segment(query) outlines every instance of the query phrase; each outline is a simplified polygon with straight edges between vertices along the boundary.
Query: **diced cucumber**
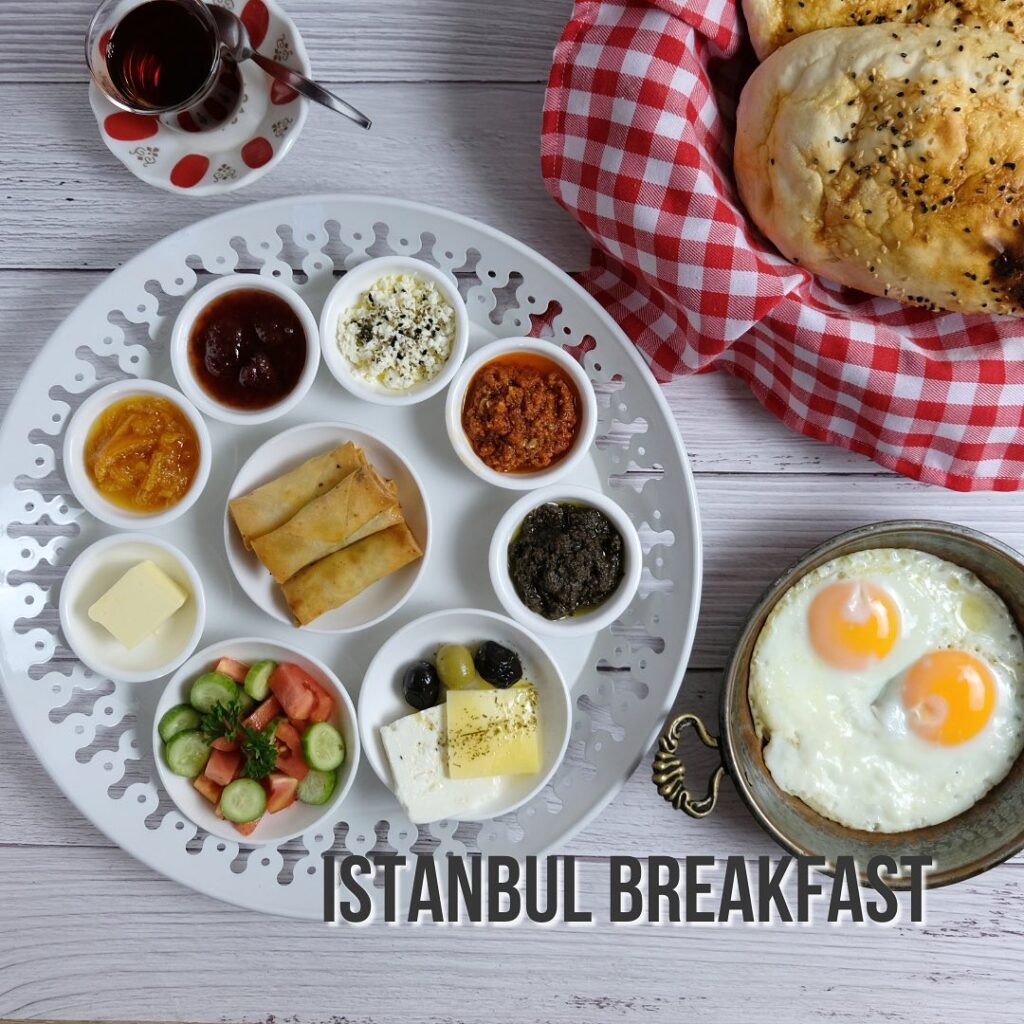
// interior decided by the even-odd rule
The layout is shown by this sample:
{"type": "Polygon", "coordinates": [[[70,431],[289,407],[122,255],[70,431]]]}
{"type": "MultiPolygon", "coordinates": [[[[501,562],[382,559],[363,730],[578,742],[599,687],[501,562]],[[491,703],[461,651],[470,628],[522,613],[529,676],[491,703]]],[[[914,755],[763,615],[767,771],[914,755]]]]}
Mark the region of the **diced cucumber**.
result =
{"type": "Polygon", "coordinates": [[[201,773],[205,767],[211,751],[210,745],[198,730],[186,730],[176,734],[165,744],[164,754],[167,765],[174,774],[193,778],[201,773]]]}
{"type": "Polygon", "coordinates": [[[237,690],[237,699],[243,716],[247,715],[256,707],[257,701],[250,696],[240,687],[237,690]]]}
{"type": "Polygon", "coordinates": [[[202,713],[207,713],[215,706],[219,704],[229,704],[235,699],[239,692],[239,688],[235,682],[227,676],[218,672],[208,672],[199,676],[194,682],[190,690],[189,701],[193,708],[202,713]]]}
{"type": "Polygon", "coordinates": [[[313,769],[299,782],[296,793],[299,800],[307,804],[320,805],[327,803],[330,799],[335,789],[337,781],[337,771],[325,771],[313,769]]]}
{"type": "Polygon", "coordinates": [[[247,694],[256,701],[261,701],[267,698],[269,691],[269,678],[277,666],[276,661],[265,659],[256,662],[250,667],[244,681],[244,689],[247,694]]]}
{"type": "Polygon", "coordinates": [[[180,704],[168,710],[162,717],[158,725],[158,734],[163,741],[167,742],[175,735],[184,731],[197,729],[200,722],[200,715],[194,708],[187,704],[180,704]]]}
{"type": "Polygon", "coordinates": [[[333,771],[343,763],[345,758],[345,743],[337,728],[326,722],[318,722],[309,726],[302,737],[302,752],[307,763],[311,768],[321,771],[333,771]]]}
{"type": "Polygon", "coordinates": [[[231,782],[223,789],[220,799],[220,809],[226,819],[235,823],[245,823],[260,818],[266,809],[266,795],[262,785],[254,779],[240,778],[231,782]]]}

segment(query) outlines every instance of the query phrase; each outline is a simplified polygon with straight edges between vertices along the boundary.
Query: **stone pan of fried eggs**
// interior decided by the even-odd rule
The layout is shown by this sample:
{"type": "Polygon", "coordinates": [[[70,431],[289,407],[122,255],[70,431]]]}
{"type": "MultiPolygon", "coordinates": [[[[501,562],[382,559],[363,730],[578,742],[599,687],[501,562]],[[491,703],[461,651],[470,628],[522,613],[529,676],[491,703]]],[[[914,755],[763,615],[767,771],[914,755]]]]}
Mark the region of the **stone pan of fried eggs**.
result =
{"type": "Polygon", "coordinates": [[[852,829],[892,833],[938,824],[967,810],[1006,776],[1024,746],[1024,642],[1004,602],[972,572],[934,555],[904,547],[865,550],[835,558],[804,576],[779,599],[759,635],[750,664],[748,699],[766,766],[781,789],[797,797],[819,813],[852,829]]]}

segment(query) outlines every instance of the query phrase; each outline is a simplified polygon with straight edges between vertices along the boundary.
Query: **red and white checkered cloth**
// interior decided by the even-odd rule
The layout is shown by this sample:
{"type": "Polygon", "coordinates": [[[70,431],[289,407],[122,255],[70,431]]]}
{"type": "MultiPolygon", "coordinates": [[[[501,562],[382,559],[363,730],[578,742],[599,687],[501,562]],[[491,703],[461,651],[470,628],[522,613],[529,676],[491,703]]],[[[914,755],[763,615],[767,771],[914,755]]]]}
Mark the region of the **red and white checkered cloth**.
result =
{"type": "Polygon", "coordinates": [[[930,313],[828,284],[783,260],[750,225],[736,194],[731,171],[732,133],[737,95],[754,62],[735,0],[580,0],[556,50],[544,107],[542,166],[548,189],[594,239],[594,265],[581,279],[642,350],[659,379],[716,367],[746,380],[762,404],[796,431],[867,455],[885,467],[927,482],[961,490],[1015,490],[1024,486],[1024,328],[1010,318],[930,313]]]}

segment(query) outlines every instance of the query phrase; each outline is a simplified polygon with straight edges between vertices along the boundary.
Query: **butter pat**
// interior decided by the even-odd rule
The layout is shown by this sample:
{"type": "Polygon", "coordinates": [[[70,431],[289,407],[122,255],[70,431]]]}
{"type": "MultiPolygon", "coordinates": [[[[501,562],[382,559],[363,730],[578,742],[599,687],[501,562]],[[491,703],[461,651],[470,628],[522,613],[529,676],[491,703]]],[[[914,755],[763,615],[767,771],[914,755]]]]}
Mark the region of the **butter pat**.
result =
{"type": "Polygon", "coordinates": [[[447,696],[448,772],[453,779],[468,779],[492,776],[534,774],[541,768],[541,758],[537,690],[531,683],[506,689],[449,691],[447,696]]]}
{"type": "Polygon", "coordinates": [[[152,561],[145,560],[132,567],[88,609],[88,618],[104,627],[127,649],[132,649],[152,634],[177,611],[183,606],[188,598],[187,592],[152,561]]]}
{"type": "Polygon", "coordinates": [[[390,763],[395,784],[395,793],[412,823],[422,824],[449,818],[470,816],[491,805],[497,795],[499,782],[498,778],[451,779],[446,771],[447,753],[446,707],[441,705],[402,718],[380,729],[380,735],[390,763]]]}

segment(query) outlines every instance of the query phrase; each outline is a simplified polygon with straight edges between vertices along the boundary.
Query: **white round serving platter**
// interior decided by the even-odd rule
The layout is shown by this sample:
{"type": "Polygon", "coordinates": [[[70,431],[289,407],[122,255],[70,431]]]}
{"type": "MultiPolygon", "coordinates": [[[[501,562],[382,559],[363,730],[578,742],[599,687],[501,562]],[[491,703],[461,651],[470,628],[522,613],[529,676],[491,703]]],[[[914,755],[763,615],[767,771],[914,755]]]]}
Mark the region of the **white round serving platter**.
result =
{"type": "MultiPolygon", "coordinates": [[[[701,547],[696,496],[685,452],[663,396],[628,340],[595,301],[551,263],[514,239],[468,219],[430,207],[369,196],[311,196],[237,208],[164,239],[109,276],[74,310],[40,352],[12,402],[0,432],[0,565],[0,672],[9,707],[39,760],[78,809],[119,846],[165,875],[213,897],[264,912],[318,920],[323,912],[323,852],[539,855],[558,848],[599,813],[644,757],[672,704],[685,670],[697,619],[701,582],[701,547]],[[167,345],[175,315],[189,295],[213,275],[245,270],[291,282],[317,313],[337,274],[366,259],[390,253],[419,256],[455,274],[471,314],[471,350],[496,337],[541,333],[579,355],[598,395],[600,420],[592,456],[565,481],[610,493],[639,527],[645,561],[639,594],[619,621],[592,639],[547,641],[573,691],[573,728],[567,756],[544,792],[513,814],[481,825],[448,821],[416,829],[368,765],[363,765],[334,827],[255,852],[205,834],[178,812],[158,783],[149,736],[162,683],[119,684],[94,675],[75,660],[60,634],[57,605],[61,579],[76,555],[110,530],[79,508],[69,493],[60,460],[63,430],[74,409],[102,383],[135,375],[171,380],[167,345]]],[[[358,402],[322,370],[305,401],[280,420],[250,428],[210,422],[215,465],[205,492],[186,516],[153,532],[184,549],[204,576],[208,610],[203,645],[245,634],[300,645],[328,664],[354,692],[375,651],[394,630],[429,611],[463,606],[501,611],[485,569],[492,530],[516,495],[480,482],[458,461],[446,437],[443,394],[403,410],[358,402]],[[297,631],[259,611],[240,590],[225,559],[222,524],[227,493],[238,469],[258,446],[284,429],[311,421],[347,421],[394,445],[417,467],[434,513],[431,565],[412,597],[393,617],[356,635],[328,636],[297,631]]]]}

